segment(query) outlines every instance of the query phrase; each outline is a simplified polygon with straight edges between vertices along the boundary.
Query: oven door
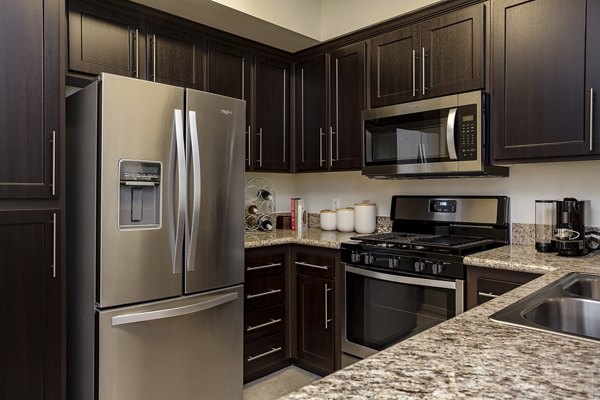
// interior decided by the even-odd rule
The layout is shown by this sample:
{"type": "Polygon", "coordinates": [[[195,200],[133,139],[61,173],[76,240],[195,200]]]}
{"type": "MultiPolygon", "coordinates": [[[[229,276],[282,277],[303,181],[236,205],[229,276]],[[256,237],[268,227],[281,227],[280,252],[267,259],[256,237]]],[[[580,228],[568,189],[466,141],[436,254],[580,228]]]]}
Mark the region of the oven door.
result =
{"type": "Polygon", "coordinates": [[[398,342],[426,330],[463,312],[464,308],[464,280],[441,280],[383,273],[345,264],[344,284],[345,288],[345,298],[342,351],[356,357],[365,358],[398,342]]]}

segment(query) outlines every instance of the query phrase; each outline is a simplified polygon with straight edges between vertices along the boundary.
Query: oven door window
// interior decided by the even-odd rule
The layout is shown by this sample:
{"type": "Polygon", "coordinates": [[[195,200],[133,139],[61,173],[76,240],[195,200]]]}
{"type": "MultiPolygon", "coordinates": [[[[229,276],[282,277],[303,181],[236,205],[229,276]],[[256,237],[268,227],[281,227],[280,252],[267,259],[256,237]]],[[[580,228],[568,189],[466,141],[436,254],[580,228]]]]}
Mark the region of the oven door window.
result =
{"type": "Polygon", "coordinates": [[[450,161],[449,142],[454,142],[454,123],[448,131],[448,117],[451,109],[442,109],[412,114],[364,121],[365,137],[365,165],[413,164],[419,164],[450,161]]]}
{"type": "Polygon", "coordinates": [[[377,279],[347,272],[346,277],[346,339],[350,342],[376,350],[382,350],[398,342],[430,328],[455,316],[456,295],[454,289],[448,289],[406,284],[377,279]]]}

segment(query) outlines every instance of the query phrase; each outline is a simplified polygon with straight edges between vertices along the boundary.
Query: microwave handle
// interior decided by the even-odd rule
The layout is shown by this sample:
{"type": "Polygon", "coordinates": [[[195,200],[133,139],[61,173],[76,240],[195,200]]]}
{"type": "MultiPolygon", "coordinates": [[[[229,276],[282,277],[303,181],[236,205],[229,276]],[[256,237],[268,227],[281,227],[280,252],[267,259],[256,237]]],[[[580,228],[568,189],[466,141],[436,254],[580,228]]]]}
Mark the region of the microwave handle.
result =
{"type": "Polygon", "coordinates": [[[448,153],[451,160],[457,160],[457,155],[455,141],[455,127],[457,108],[452,108],[449,112],[447,122],[447,128],[446,132],[447,140],[448,153]]]}

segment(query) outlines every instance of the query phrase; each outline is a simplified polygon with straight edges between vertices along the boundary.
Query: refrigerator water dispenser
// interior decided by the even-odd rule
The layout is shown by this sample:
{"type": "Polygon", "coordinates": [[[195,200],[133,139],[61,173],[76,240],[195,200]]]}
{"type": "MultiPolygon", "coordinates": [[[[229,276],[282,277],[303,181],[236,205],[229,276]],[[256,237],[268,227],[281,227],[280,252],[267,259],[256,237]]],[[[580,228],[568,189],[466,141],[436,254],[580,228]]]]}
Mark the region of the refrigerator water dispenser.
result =
{"type": "Polygon", "coordinates": [[[162,167],[160,162],[149,161],[119,160],[120,185],[119,202],[119,228],[124,229],[160,227],[160,223],[162,167]]]}

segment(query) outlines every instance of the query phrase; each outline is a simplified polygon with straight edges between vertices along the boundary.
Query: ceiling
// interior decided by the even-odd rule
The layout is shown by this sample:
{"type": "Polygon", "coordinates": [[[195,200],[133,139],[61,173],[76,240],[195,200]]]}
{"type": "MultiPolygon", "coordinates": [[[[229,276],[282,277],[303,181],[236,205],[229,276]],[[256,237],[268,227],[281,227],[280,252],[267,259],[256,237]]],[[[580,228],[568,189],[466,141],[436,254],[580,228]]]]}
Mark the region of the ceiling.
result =
{"type": "Polygon", "coordinates": [[[290,52],[296,52],[336,37],[428,5],[439,0],[357,0],[129,0],[140,4],[191,20],[202,24],[290,52]]]}

